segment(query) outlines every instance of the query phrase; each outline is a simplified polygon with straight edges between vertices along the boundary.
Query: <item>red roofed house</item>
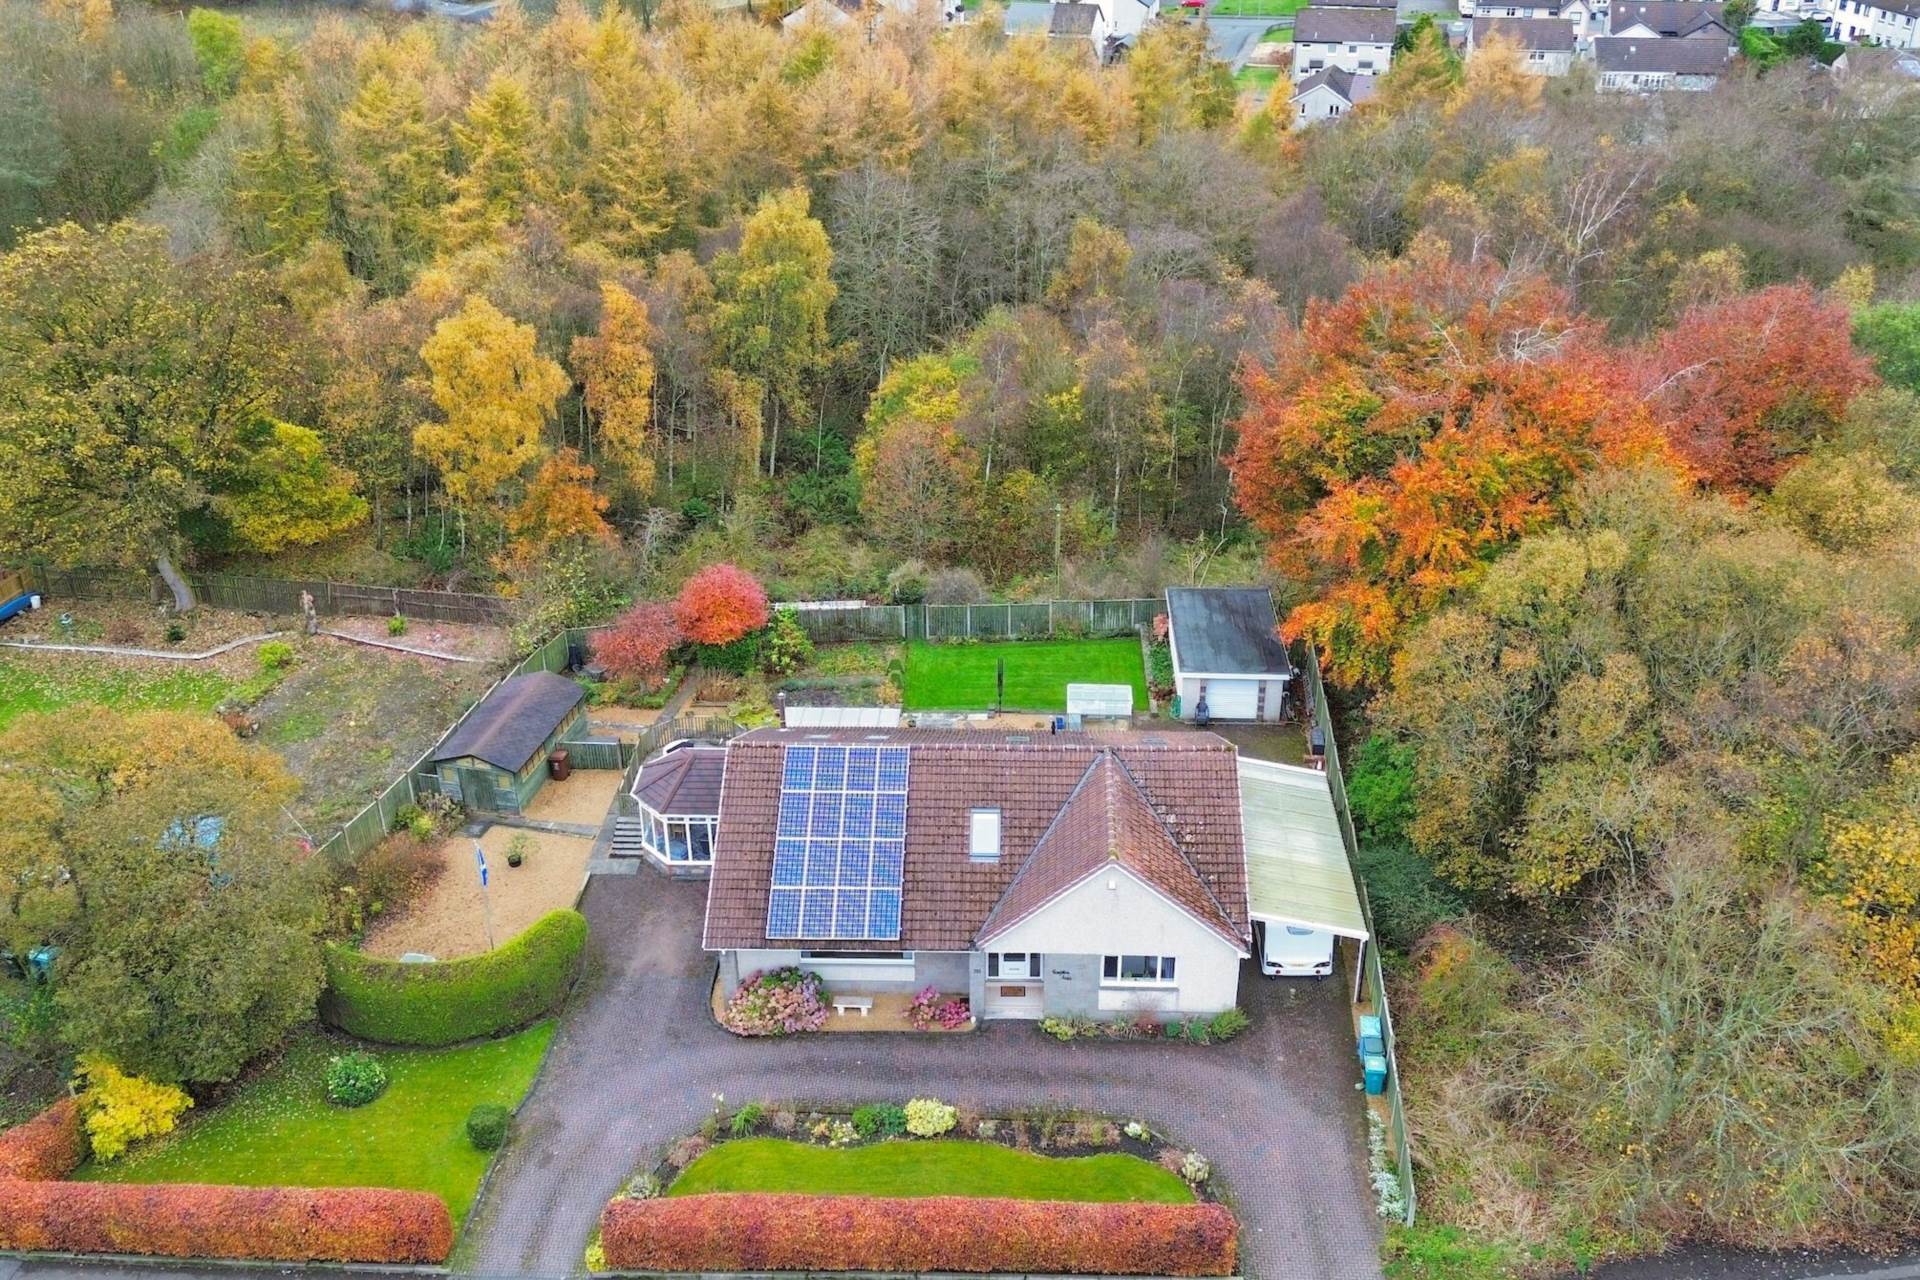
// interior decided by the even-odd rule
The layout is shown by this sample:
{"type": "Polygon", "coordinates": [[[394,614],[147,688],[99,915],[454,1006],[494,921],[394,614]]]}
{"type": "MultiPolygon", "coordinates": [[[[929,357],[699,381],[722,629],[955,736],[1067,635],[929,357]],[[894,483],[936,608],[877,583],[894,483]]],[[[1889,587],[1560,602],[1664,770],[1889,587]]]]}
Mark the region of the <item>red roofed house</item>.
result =
{"type": "Polygon", "coordinates": [[[1017,734],[930,730],[782,729],[751,732],[728,744],[704,935],[728,991],[757,971],[794,964],[819,973],[835,995],[938,990],[966,994],[983,1017],[1038,1017],[1046,1014],[1213,1013],[1235,1005],[1240,968],[1252,939],[1237,757],[1231,744],[1206,732],[1017,734]]]}

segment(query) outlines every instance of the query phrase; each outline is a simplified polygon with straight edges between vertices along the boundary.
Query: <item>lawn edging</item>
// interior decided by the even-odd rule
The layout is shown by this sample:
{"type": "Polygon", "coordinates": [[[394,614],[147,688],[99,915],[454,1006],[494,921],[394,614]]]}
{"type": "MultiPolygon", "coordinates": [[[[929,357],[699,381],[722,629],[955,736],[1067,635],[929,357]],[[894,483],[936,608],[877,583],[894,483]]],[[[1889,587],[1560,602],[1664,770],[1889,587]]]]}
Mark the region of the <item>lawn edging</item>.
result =
{"type": "Polygon", "coordinates": [[[586,918],[574,909],[551,911],[503,946],[479,955],[431,963],[412,963],[369,956],[336,943],[325,948],[327,986],[321,1001],[322,1020],[359,1038],[386,1044],[440,1047],[520,1029],[548,1014],[564,999],[579,970],[588,932],[586,918]]]}
{"type": "Polygon", "coordinates": [[[959,1197],[900,1198],[739,1193],[718,1193],[666,1199],[614,1199],[602,1213],[601,1242],[608,1271],[839,1271],[1036,1273],[1041,1272],[1141,1276],[1230,1276],[1237,1266],[1237,1223],[1226,1207],[1216,1204],[1080,1203],[959,1197]]]}

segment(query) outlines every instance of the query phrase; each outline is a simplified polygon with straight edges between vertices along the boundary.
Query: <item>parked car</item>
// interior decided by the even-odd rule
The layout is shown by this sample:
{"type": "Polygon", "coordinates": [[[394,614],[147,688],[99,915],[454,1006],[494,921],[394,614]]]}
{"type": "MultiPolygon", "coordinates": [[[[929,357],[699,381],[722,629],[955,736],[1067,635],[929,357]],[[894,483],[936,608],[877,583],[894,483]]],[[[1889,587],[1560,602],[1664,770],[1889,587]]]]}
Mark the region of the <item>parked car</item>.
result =
{"type": "Polygon", "coordinates": [[[1332,973],[1334,934],[1300,925],[1256,922],[1261,973],[1266,977],[1305,976],[1324,978],[1332,973]]]}

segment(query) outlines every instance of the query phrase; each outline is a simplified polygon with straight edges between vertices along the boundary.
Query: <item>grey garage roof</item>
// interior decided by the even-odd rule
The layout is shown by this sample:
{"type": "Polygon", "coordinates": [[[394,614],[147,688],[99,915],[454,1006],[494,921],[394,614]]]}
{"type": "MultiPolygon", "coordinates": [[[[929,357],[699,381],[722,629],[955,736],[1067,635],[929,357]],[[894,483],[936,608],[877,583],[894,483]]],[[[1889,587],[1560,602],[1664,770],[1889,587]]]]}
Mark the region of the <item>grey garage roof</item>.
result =
{"type": "Polygon", "coordinates": [[[1170,626],[1180,674],[1237,675],[1290,675],[1293,670],[1286,648],[1276,634],[1277,621],[1270,591],[1265,588],[1168,588],[1167,595],[1170,626]]]}
{"type": "Polygon", "coordinates": [[[477,705],[440,747],[433,758],[437,762],[471,756],[513,773],[524,767],[583,699],[583,690],[574,681],[552,673],[540,672],[512,677],[502,682],[477,705]]]}
{"type": "Polygon", "coordinates": [[[1241,802],[1247,861],[1249,913],[1253,920],[1321,929],[1345,937],[1366,940],[1369,934],[1325,774],[1313,769],[1242,758],[1239,762],[1241,802]]]}

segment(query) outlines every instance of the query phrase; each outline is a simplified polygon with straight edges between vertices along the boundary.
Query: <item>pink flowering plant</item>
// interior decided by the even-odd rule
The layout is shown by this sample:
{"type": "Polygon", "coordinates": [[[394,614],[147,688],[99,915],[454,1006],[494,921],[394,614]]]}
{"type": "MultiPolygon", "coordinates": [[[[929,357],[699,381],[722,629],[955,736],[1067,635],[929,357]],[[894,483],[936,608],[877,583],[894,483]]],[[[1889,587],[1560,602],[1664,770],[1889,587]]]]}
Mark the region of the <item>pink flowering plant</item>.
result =
{"type": "Polygon", "coordinates": [[[966,1025],[971,1019],[971,1012],[969,1003],[966,999],[956,998],[941,1003],[934,1015],[937,1022],[945,1030],[957,1030],[966,1025]]]}
{"type": "Polygon", "coordinates": [[[755,973],[743,982],[724,1007],[720,1020],[727,1029],[742,1036],[778,1036],[820,1030],[826,1023],[828,998],[818,974],[793,967],[755,973]]]}
{"type": "Polygon", "coordinates": [[[930,984],[915,994],[908,1005],[907,1016],[910,1023],[916,1030],[927,1031],[937,1026],[944,1030],[956,1030],[966,1025],[971,1018],[969,1002],[963,998],[942,999],[937,989],[930,984]]]}

